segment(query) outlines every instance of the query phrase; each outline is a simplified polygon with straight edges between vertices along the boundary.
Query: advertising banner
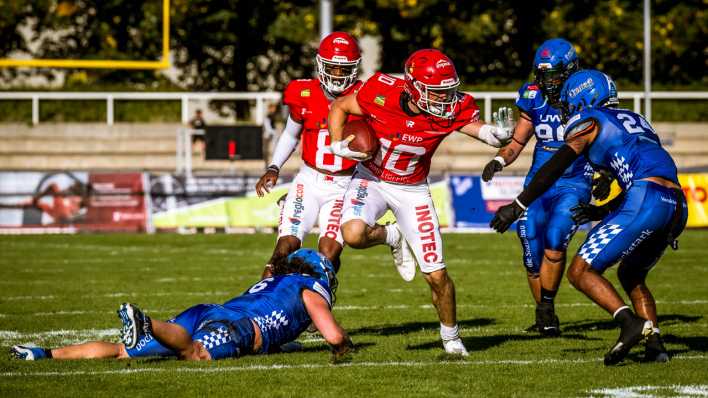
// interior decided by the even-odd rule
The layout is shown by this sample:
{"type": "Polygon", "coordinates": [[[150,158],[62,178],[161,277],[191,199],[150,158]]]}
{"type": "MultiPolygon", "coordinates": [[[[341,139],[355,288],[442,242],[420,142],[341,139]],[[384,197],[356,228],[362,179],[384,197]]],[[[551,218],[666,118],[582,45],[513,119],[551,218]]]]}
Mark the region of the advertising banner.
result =
{"type": "Polygon", "coordinates": [[[501,206],[510,203],[523,189],[524,177],[504,176],[497,176],[489,182],[483,182],[480,176],[474,175],[453,174],[449,178],[449,186],[452,197],[452,204],[454,224],[454,228],[488,229],[488,225],[497,209],[501,206]]]}
{"type": "Polygon", "coordinates": [[[35,232],[40,233],[57,232],[102,231],[145,231],[147,220],[146,206],[142,173],[96,173],[62,171],[58,172],[0,172],[0,229],[6,233],[20,233],[35,232]]]}
{"type": "MultiPolygon", "coordinates": [[[[262,198],[256,197],[255,186],[259,176],[196,176],[189,178],[171,175],[150,175],[153,226],[158,229],[199,228],[205,227],[222,228],[248,228],[277,227],[279,218],[278,200],[287,193],[294,176],[280,176],[278,183],[269,194],[262,198]]],[[[447,179],[441,175],[429,177],[431,193],[442,226],[450,226],[450,200],[447,179]]],[[[394,221],[392,213],[387,212],[379,222],[394,221]]]]}
{"type": "Polygon", "coordinates": [[[679,174],[679,180],[684,192],[687,201],[688,211],[688,218],[687,227],[708,227],[708,174],[700,174],[679,174]]]}

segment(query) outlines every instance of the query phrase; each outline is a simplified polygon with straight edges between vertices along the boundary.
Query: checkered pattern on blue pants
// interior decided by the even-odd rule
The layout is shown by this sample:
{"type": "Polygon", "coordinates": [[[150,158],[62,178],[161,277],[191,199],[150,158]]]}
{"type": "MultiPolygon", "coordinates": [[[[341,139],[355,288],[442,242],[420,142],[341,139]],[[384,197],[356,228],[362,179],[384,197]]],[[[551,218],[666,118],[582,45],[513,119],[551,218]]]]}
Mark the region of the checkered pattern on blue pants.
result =
{"type": "Polygon", "coordinates": [[[616,236],[623,230],[620,225],[614,224],[606,224],[601,227],[591,235],[587,239],[580,249],[578,253],[588,264],[592,264],[592,262],[597,256],[612,240],[616,236]]]}
{"type": "Polygon", "coordinates": [[[216,346],[217,347],[223,344],[225,344],[231,341],[231,336],[228,329],[221,325],[218,329],[213,330],[207,334],[201,336],[196,340],[201,342],[207,350],[210,350],[216,346]]]}

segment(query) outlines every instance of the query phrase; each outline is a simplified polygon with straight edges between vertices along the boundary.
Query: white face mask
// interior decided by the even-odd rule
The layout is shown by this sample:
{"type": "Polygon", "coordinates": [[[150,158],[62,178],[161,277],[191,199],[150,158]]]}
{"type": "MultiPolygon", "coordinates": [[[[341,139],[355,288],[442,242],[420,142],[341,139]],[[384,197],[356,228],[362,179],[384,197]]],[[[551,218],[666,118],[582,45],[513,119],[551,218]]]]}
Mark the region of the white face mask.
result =
{"type": "Polygon", "coordinates": [[[434,116],[444,118],[451,118],[454,114],[459,98],[457,94],[457,87],[460,85],[459,80],[449,85],[441,86],[432,86],[424,84],[419,81],[414,82],[414,86],[420,96],[416,104],[420,109],[434,116]]]}
{"type": "Polygon", "coordinates": [[[356,81],[360,59],[353,61],[346,61],[328,60],[323,58],[319,55],[316,56],[317,66],[318,78],[324,88],[332,94],[338,95],[348,89],[356,81]]]}

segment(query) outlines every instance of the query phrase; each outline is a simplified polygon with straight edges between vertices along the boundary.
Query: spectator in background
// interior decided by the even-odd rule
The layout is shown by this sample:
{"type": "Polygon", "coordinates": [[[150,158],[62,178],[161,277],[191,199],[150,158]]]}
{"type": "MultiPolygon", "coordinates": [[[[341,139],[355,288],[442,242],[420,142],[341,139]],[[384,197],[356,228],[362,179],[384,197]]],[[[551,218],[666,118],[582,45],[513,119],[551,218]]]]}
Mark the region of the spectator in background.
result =
{"type": "MultiPolygon", "coordinates": [[[[196,130],[204,130],[206,126],[206,122],[204,121],[202,111],[201,109],[197,109],[194,116],[190,119],[188,123],[190,128],[196,130]]],[[[205,142],[205,136],[202,132],[201,134],[192,134],[192,143],[193,149],[200,153],[204,152],[205,142]]]]}
{"type": "Polygon", "coordinates": [[[277,129],[276,125],[280,120],[279,103],[270,103],[268,105],[263,127],[263,152],[264,160],[268,161],[272,155],[277,136],[277,129]]]}

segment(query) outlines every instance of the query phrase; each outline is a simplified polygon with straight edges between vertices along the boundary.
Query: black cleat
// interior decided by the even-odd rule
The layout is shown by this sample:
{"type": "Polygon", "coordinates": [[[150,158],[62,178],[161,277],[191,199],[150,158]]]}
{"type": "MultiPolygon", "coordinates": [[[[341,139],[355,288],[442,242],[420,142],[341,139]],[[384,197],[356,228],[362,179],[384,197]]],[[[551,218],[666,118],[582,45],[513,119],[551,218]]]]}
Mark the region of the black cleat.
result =
{"type": "Polygon", "coordinates": [[[661,338],[659,334],[651,334],[647,339],[645,346],[645,353],[644,360],[650,362],[668,362],[670,359],[668,352],[664,346],[661,338]]]}
{"type": "Polygon", "coordinates": [[[628,326],[621,329],[620,335],[618,340],[612,348],[605,354],[604,361],[604,365],[609,366],[614,365],[622,361],[634,346],[653,333],[653,323],[637,316],[634,316],[634,318],[628,326]]]}
{"type": "Polygon", "coordinates": [[[561,332],[559,325],[559,320],[555,313],[553,303],[539,303],[536,308],[536,327],[541,336],[546,337],[556,337],[560,336],[561,332]]]}
{"type": "Polygon", "coordinates": [[[123,326],[121,332],[121,340],[128,350],[135,347],[142,337],[148,334],[152,334],[152,326],[150,318],[143,313],[136,305],[128,303],[123,303],[117,312],[123,323],[123,326]]]}

